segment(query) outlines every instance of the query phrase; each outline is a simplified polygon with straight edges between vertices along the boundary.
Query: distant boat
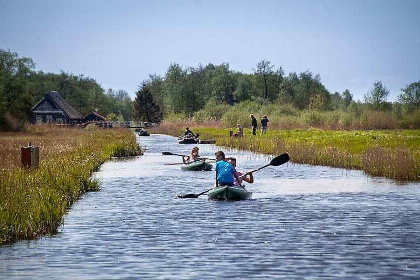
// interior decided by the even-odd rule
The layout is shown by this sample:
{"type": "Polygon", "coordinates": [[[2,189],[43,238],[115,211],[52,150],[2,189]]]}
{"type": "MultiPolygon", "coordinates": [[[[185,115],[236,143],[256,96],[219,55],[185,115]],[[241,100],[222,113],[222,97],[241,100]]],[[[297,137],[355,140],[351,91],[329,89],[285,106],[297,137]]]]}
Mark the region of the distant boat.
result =
{"type": "Polygon", "coordinates": [[[141,136],[150,136],[150,132],[149,134],[146,130],[143,129],[141,129],[138,131],[138,135],[141,136]]]}
{"type": "Polygon", "coordinates": [[[178,143],[181,144],[195,144],[199,143],[198,136],[199,135],[187,134],[189,135],[184,135],[179,137],[178,139],[178,143]]]}

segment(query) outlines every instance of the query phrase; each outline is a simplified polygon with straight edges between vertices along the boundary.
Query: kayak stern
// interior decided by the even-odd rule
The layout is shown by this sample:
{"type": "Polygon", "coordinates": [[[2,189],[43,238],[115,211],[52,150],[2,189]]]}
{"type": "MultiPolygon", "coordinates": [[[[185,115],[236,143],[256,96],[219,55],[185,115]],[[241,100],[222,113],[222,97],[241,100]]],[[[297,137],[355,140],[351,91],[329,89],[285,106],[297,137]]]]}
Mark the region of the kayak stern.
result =
{"type": "Polygon", "coordinates": [[[252,197],[252,192],[248,191],[246,188],[237,186],[220,186],[216,188],[215,188],[208,193],[208,198],[212,200],[220,200],[231,201],[244,200],[248,199],[252,197]]]}

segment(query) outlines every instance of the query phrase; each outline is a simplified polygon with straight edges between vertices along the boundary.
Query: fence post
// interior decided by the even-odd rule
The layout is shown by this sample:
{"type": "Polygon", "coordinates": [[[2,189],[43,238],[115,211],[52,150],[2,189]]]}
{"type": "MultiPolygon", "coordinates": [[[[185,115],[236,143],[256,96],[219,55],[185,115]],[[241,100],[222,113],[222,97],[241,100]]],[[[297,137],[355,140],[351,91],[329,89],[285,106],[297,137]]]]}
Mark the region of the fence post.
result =
{"type": "Polygon", "coordinates": [[[21,147],[21,162],[24,167],[31,168],[37,168],[39,165],[39,147],[32,146],[31,142],[29,142],[27,147],[21,147]]]}

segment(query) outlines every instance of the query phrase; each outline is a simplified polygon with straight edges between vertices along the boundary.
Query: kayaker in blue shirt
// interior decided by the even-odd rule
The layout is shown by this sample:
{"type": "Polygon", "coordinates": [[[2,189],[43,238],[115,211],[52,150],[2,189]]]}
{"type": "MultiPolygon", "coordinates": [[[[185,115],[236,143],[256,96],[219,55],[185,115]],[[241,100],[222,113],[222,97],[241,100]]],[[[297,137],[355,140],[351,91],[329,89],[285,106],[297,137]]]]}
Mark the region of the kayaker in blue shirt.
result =
{"type": "Polygon", "coordinates": [[[235,177],[239,182],[239,178],[236,175],[236,171],[234,167],[228,162],[225,160],[225,156],[224,152],[220,151],[219,151],[215,153],[216,161],[215,167],[216,173],[216,187],[219,185],[227,185],[232,186],[234,185],[234,181],[235,177]]]}

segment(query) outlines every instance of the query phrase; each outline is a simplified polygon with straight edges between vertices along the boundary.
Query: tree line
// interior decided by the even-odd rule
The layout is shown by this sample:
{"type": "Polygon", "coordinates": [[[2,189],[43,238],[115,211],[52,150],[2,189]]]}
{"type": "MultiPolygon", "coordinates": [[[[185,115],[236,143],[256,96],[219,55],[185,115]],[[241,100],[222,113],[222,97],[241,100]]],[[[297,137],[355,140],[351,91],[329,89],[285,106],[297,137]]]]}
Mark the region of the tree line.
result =
{"type": "Polygon", "coordinates": [[[137,104],[135,108],[137,117],[156,122],[172,116],[187,117],[203,120],[202,116],[209,118],[221,119],[223,115],[234,107],[260,108],[265,105],[276,104],[283,107],[287,105],[295,111],[302,112],[311,111],[322,112],[341,111],[346,112],[350,111],[360,117],[367,111],[377,111],[391,115],[394,119],[409,118],[401,127],[414,128],[420,128],[420,81],[411,83],[404,88],[399,96],[397,102],[388,102],[389,91],[381,81],[375,81],[370,91],[365,94],[363,102],[353,100],[353,96],[347,88],[342,93],[336,92],[330,93],[321,82],[320,76],[309,71],[305,71],[300,73],[292,72],[287,75],[282,67],[276,68],[269,60],[262,60],[256,65],[251,74],[246,74],[229,69],[229,63],[223,63],[219,65],[210,64],[204,65],[200,64],[196,67],[183,67],[176,63],[172,63],[164,76],[151,75],[143,83],[136,95],[137,104]],[[138,104],[144,104],[148,99],[150,112],[145,113],[146,107],[138,104]],[[218,113],[216,107],[223,108],[218,113]]]}
{"type": "Polygon", "coordinates": [[[5,130],[13,129],[18,129],[29,119],[32,107],[43,98],[45,94],[53,90],[58,92],[77,110],[83,115],[96,111],[110,119],[119,120],[131,120],[132,116],[132,101],[127,92],[123,90],[117,90],[109,89],[105,91],[94,79],[83,75],[76,75],[62,71],[58,74],[35,71],[35,64],[31,58],[21,57],[9,50],[4,50],[0,49],[0,129],[5,130]]]}
{"type": "Polygon", "coordinates": [[[94,79],[83,75],[76,75],[62,71],[58,74],[35,71],[35,64],[31,58],[21,57],[9,50],[0,50],[0,129],[8,129],[21,126],[29,119],[31,108],[47,93],[52,90],[58,91],[74,108],[84,115],[96,111],[112,120],[140,120],[152,122],[159,122],[164,119],[177,118],[190,118],[196,121],[221,120],[228,124],[243,120],[250,111],[265,111],[260,114],[271,114],[282,116],[281,121],[287,116],[289,123],[292,117],[302,119],[311,125],[323,122],[316,119],[332,115],[336,122],[345,124],[361,122],[368,123],[371,119],[367,111],[380,112],[378,119],[391,119],[399,124],[395,127],[408,128],[420,128],[420,81],[411,83],[402,89],[397,102],[388,102],[389,91],[381,81],[375,81],[371,89],[364,97],[363,102],[353,100],[353,96],[348,89],[341,92],[330,93],[321,82],[320,76],[309,71],[299,73],[293,72],[286,75],[283,67],[277,67],[267,60],[259,61],[250,74],[231,70],[228,63],[200,65],[196,67],[184,67],[176,63],[170,64],[164,76],[151,75],[141,83],[133,102],[125,90],[103,89],[94,79]]]}

